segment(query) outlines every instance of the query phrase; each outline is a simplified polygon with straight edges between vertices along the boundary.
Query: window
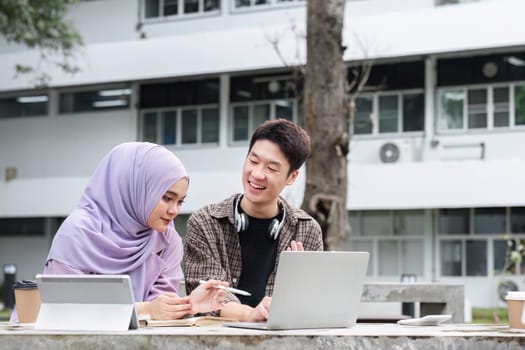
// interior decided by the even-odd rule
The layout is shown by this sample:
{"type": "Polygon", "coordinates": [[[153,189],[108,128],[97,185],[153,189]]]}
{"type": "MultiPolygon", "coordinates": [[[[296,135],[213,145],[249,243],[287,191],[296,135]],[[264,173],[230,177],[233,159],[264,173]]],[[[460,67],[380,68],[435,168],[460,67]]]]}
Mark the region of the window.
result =
{"type": "Polygon", "coordinates": [[[217,79],[152,84],[142,85],[140,91],[142,112],[141,117],[141,134],[143,140],[168,145],[186,145],[219,144],[219,83],[217,79]]]}
{"type": "Polygon", "coordinates": [[[219,130],[219,109],[215,106],[198,106],[189,108],[177,108],[159,111],[150,111],[142,113],[142,140],[167,145],[174,145],[179,146],[183,145],[218,144],[219,130]]]}
{"type": "Polygon", "coordinates": [[[125,109],[129,108],[131,89],[124,87],[111,88],[91,90],[85,90],[74,92],[64,92],[60,93],[60,103],[59,110],[60,114],[92,111],[105,111],[110,110],[125,109]]]}
{"type": "Polygon", "coordinates": [[[442,131],[455,130],[459,131],[478,130],[491,130],[499,128],[512,128],[525,125],[525,93],[524,89],[525,73],[525,52],[513,52],[500,54],[477,56],[463,58],[441,59],[437,60],[437,81],[439,101],[438,106],[438,130],[442,131]]]}
{"type": "Polygon", "coordinates": [[[439,129],[462,129],[464,124],[463,118],[464,100],[464,91],[455,89],[453,90],[445,90],[440,93],[440,107],[439,129]]]}
{"type": "Polygon", "coordinates": [[[506,224],[506,208],[474,208],[474,234],[502,234],[506,232],[507,225],[506,224]]]}
{"type": "Polygon", "coordinates": [[[517,85],[519,86],[515,86],[514,93],[514,101],[515,107],[514,105],[515,113],[515,125],[525,125],[525,85],[517,85]]]}
{"type": "Polygon", "coordinates": [[[291,75],[267,75],[263,76],[251,76],[235,77],[231,79],[230,89],[231,113],[231,123],[230,142],[247,142],[255,128],[266,120],[278,118],[282,118],[297,122],[299,118],[297,102],[295,98],[295,91],[301,88],[300,82],[294,83],[292,79],[291,75]]]}
{"type": "Polygon", "coordinates": [[[45,218],[5,218],[0,220],[0,236],[41,236],[45,235],[46,225],[45,226],[46,221],[45,218]]]}
{"type": "Polygon", "coordinates": [[[465,234],[470,232],[470,210],[462,208],[460,209],[441,209],[439,212],[439,225],[438,232],[442,234],[465,234]]]}
{"type": "Polygon", "coordinates": [[[439,113],[439,130],[452,130],[495,129],[504,127],[506,128],[525,124],[525,117],[521,117],[522,112],[525,108],[520,105],[525,104],[525,100],[521,101],[520,97],[522,86],[518,85],[508,85],[504,86],[495,86],[464,88],[448,88],[440,90],[439,94],[440,98],[439,113]],[[514,107],[515,111],[513,119],[511,102],[510,95],[514,94],[514,107]]]}
{"type": "Polygon", "coordinates": [[[503,272],[510,272],[518,274],[525,270],[520,266],[516,267],[509,264],[508,258],[511,250],[520,245],[525,236],[525,207],[489,207],[481,208],[441,209],[437,212],[438,218],[438,234],[441,276],[485,276],[503,272]]]}
{"type": "Polygon", "coordinates": [[[177,18],[177,16],[207,14],[218,14],[220,10],[220,0],[144,0],[144,15],[145,19],[150,19],[164,17],[177,18]]]}
{"type": "Polygon", "coordinates": [[[232,131],[231,142],[248,141],[255,128],[261,124],[266,120],[280,118],[287,119],[293,121],[295,120],[296,106],[295,107],[296,101],[292,100],[279,100],[275,101],[271,101],[254,103],[240,103],[232,104],[232,131]]]}
{"type": "Polygon", "coordinates": [[[233,0],[235,9],[258,8],[272,7],[276,7],[285,4],[304,4],[306,0],[233,0]]]}
{"type": "Polygon", "coordinates": [[[187,228],[187,223],[189,219],[190,215],[191,214],[178,214],[174,221],[174,224],[176,228],[176,230],[179,235],[183,240],[186,238],[187,228]]]}
{"type": "Polygon", "coordinates": [[[5,98],[0,98],[0,118],[20,117],[35,116],[43,116],[48,114],[48,94],[39,94],[37,95],[27,95],[5,98]]]}
{"type": "Polygon", "coordinates": [[[355,211],[349,212],[349,221],[351,229],[351,237],[343,241],[343,249],[348,250],[364,250],[370,253],[369,275],[388,276],[399,276],[404,273],[410,273],[418,275],[424,275],[424,210],[371,210],[369,211],[355,211]]]}
{"type": "Polygon", "coordinates": [[[525,207],[513,207],[511,210],[511,233],[525,233],[525,207]]]}
{"type": "Polygon", "coordinates": [[[357,135],[370,134],[398,133],[405,132],[424,131],[424,96],[423,92],[395,92],[397,93],[379,94],[364,94],[356,98],[356,109],[353,124],[353,133],[357,135]]]}

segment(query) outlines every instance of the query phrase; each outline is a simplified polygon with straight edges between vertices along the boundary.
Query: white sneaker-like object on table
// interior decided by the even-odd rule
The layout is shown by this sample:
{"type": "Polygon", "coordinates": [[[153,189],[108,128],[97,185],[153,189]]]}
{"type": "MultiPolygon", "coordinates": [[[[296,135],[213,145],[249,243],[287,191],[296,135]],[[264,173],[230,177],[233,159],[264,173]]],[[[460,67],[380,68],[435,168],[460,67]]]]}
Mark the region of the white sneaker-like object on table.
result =
{"type": "Polygon", "coordinates": [[[415,318],[399,320],[397,323],[401,325],[422,326],[433,326],[438,325],[451,319],[453,315],[443,315],[439,314],[441,315],[427,315],[423,317],[419,318],[415,318]]]}

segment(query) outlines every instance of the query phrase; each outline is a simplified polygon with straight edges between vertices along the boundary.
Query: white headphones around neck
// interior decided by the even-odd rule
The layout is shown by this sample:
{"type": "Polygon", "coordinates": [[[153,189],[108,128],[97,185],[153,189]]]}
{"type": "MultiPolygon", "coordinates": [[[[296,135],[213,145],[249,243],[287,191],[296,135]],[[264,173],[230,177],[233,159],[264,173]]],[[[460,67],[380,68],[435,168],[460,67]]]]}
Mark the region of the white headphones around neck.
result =
{"type": "MultiPolygon", "coordinates": [[[[249,220],[248,216],[244,213],[239,211],[239,204],[241,200],[243,195],[239,195],[236,199],[234,213],[234,222],[236,229],[238,233],[247,231],[249,226],[249,220]]],[[[281,229],[284,223],[286,215],[286,211],[284,206],[279,201],[279,206],[282,210],[282,218],[280,222],[278,219],[273,219],[269,226],[268,231],[269,235],[275,240],[277,240],[281,229]]]]}

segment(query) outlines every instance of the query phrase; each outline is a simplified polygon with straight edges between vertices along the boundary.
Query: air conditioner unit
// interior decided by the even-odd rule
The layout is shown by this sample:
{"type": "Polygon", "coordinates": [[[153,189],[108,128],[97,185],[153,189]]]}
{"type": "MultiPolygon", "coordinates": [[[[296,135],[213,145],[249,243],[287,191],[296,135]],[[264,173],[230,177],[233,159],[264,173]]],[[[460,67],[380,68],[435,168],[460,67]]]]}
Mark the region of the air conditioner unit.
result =
{"type": "Polygon", "coordinates": [[[513,275],[511,276],[503,276],[497,280],[496,289],[497,297],[501,303],[506,303],[505,297],[509,291],[525,291],[525,275],[513,275]]]}
{"type": "Polygon", "coordinates": [[[402,140],[400,141],[388,141],[381,144],[379,151],[379,158],[381,162],[385,163],[389,163],[408,162],[413,161],[413,146],[411,142],[407,140],[402,140]]]}

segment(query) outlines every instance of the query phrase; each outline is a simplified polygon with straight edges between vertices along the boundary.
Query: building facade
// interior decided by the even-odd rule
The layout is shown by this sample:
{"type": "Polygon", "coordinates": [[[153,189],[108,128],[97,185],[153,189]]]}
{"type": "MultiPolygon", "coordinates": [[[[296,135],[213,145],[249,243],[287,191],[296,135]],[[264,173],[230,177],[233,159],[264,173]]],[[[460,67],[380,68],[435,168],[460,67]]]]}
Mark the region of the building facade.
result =
{"type": "MultiPolygon", "coordinates": [[[[300,86],[293,67],[304,62],[305,0],[92,0],[70,7],[68,17],[80,32],[85,43],[75,56],[80,72],[73,76],[39,61],[39,53],[0,41],[0,191],[0,265],[17,264],[17,277],[28,279],[40,272],[53,236],[64,217],[74,208],[84,187],[100,158],[113,146],[124,141],[145,140],[163,144],[179,156],[192,176],[189,196],[175,225],[184,236],[186,220],[193,210],[241,190],[241,169],[251,131],[264,120],[280,117],[301,123],[300,86]],[[36,89],[31,76],[14,76],[16,63],[39,65],[52,77],[48,87],[36,89]]],[[[525,235],[525,192],[521,177],[525,170],[525,32],[519,25],[525,5],[522,0],[439,1],[433,0],[347,0],[344,35],[350,82],[365,62],[372,62],[372,70],[364,91],[356,98],[356,113],[352,121],[349,161],[348,212],[351,235],[344,240],[344,250],[366,250],[372,253],[367,277],[372,281],[399,281],[402,274],[415,274],[418,281],[465,282],[467,296],[474,306],[492,307],[499,304],[498,287],[501,281],[510,281],[525,290],[525,262],[506,267],[510,252],[518,252],[525,235]]],[[[282,194],[297,205],[301,205],[304,177],[282,194]]]]}

